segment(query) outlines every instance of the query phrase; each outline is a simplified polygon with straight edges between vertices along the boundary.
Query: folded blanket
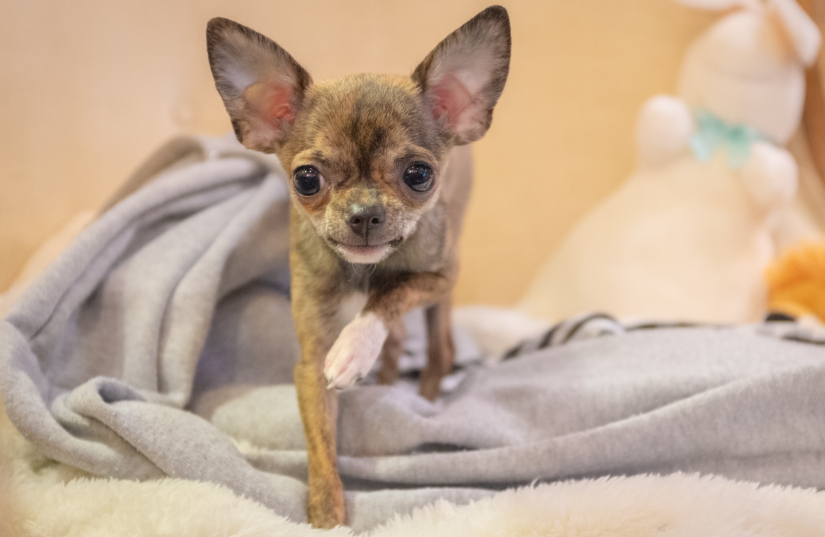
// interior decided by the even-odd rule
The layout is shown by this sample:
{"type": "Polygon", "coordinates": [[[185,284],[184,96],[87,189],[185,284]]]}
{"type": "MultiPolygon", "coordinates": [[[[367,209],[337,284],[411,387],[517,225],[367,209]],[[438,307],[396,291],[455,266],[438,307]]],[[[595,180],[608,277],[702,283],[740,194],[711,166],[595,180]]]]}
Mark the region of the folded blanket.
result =
{"type": "MultiPolygon", "coordinates": [[[[231,140],[189,139],[175,141],[181,158],[167,158],[148,181],[90,225],[40,277],[0,323],[0,388],[10,420],[45,455],[97,475],[144,480],[167,476],[220,483],[296,521],[304,520],[306,455],[291,373],[298,351],[289,313],[288,290],[287,192],[283,172],[273,159],[245,151],[231,140]]],[[[740,479],[825,487],[825,351],[820,345],[771,338],[752,327],[639,330],[579,341],[524,354],[493,367],[466,367],[457,387],[433,404],[417,396],[412,382],[393,387],[362,385],[341,393],[339,429],[339,467],[345,483],[348,523],[363,530],[440,497],[461,504],[510,485],[563,478],[682,470],[720,473],[740,479]]]]}

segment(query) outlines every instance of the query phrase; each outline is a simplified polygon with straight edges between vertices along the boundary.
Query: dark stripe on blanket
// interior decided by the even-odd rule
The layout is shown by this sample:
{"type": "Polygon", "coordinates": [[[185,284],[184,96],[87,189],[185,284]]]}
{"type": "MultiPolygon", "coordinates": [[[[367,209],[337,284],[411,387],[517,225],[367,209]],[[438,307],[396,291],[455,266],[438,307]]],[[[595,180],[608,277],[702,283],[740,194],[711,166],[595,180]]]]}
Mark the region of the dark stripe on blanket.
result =
{"type": "Polygon", "coordinates": [[[573,326],[562,340],[561,344],[566,343],[573,339],[576,335],[584,326],[593,321],[599,319],[603,319],[614,323],[618,326],[621,326],[619,322],[612,316],[602,313],[594,313],[587,316],[576,323],[573,326]]]}
{"type": "MultiPolygon", "coordinates": [[[[592,313],[558,322],[539,337],[523,341],[510,349],[501,356],[501,360],[508,360],[544,349],[583,340],[630,332],[660,329],[714,328],[718,329],[733,328],[735,325],[673,321],[645,321],[623,324],[611,315],[603,313],[592,313]]],[[[794,318],[782,313],[772,312],[766,315],[765,322],[756,326],[756,333],[774,338],[803,343],[825,346],[825,327],[818,330],[808,327],[804,327],[796,322],[794,318]]]]}

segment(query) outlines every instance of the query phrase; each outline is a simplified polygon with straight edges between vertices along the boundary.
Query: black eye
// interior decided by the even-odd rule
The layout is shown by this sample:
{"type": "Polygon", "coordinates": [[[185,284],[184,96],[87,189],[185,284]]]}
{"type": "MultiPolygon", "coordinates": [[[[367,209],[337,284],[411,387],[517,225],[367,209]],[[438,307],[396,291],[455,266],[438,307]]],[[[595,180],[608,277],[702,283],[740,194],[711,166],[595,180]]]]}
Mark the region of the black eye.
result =
{"type": "Polygon", "coordinates": [[[416,192],[426,192],[433,186],[433,171],[431,167],[424,163],[415,163],[408,167],[404,173],[403,179],[406,185],[416,192]]]}
{"type": "Polygon", "coordinates": [[[303,196],[311,196],[319,192],[323,183],[323,178],[317,169],[311,166],[299,166],[294,172],[294,187],[296,192],[303,196]]]}

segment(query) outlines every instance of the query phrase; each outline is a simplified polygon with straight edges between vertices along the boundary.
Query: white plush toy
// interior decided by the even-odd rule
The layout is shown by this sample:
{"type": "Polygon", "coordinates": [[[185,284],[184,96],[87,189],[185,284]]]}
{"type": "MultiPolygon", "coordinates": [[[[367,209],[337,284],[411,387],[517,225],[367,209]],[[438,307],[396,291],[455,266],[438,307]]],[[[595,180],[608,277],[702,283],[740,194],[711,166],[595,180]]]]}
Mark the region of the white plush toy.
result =
{"type": "Polygon", "coordinates": [[[604,311],[617,316],[724,322],[755,321],[764,311],[763,269],[775,253],[770,234],[778,213],[795,195],[798,169],[792,156],[782,147],[798,127],[804,99],[804,67],[815,60],[820,44],[820,32],[804,11],[792,0],[679,0],[683,5],[716,10],[740,8],[725,16],[692,44],[684,63],[677,97],[656,95],[643,106],[638,122],[638,169],[623,185],[579,223],[543,268],[519,308],[534,317],[552,321],[589,311],[604,311]]]}

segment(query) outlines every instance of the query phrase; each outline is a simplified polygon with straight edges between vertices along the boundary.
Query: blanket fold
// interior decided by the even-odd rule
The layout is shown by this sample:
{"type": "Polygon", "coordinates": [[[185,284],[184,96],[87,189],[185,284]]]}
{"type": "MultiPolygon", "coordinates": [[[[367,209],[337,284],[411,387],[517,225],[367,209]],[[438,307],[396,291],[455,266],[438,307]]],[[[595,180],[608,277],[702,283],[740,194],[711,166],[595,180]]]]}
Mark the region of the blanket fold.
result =
{"type": "MultiPolygon", "coordinates": [[[[304,521],[306,455],[292,379],[298,348],[291,322],[288,292],[288,193],[278,160],[245,150],[233,140],[190,137],[164,147],[132,193],[95,220],[39,278],[0,323],[0,387],[8,415],[23,435],[47,456],[97,475],[140,480],[169,476],[219,483],[295,521],[304,521]]],[[[769,337],[753,327],[695,327],[616,333],[523,353],[494,367],[467,366],[456,379],[458,386],[433,404],[417,396],[413,381],[393,386],[363,385],[341,393],[339,426],[339,467],[345,483],[349,524],[361,531],[441,497],[462,504],[511,485],[574,477],[678,471],[714,472],[739,479],[823,487],[825,479],[825,347],[769,337]]],[[[408,347],[421,349],[420,332],[408,347]]]]}

